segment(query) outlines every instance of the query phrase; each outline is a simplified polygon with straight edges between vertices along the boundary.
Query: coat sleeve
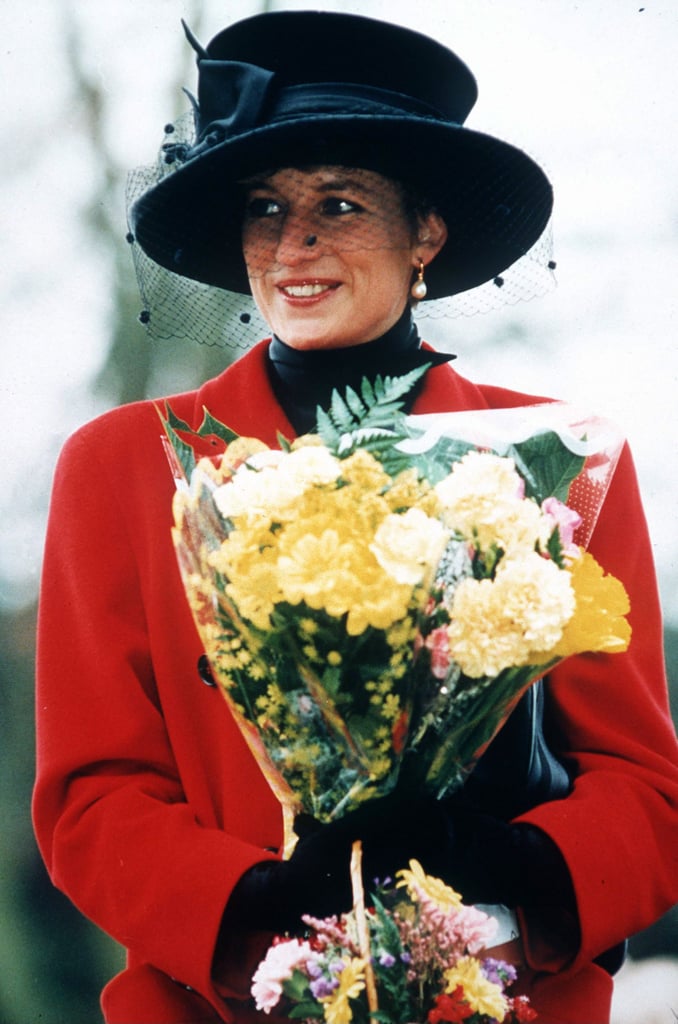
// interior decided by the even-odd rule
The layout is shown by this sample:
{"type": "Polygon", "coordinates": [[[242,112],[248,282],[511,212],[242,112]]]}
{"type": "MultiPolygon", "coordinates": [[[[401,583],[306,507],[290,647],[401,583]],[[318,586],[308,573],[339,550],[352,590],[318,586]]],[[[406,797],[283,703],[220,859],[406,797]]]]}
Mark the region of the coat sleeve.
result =
{"type": "MultiPolygon", "coordinates": [[[[92,920],[128,949],[131,963],[149,963],[186,986],[191,986],[225,1011],[209,975],[219,924],[232,886],[247,868],[268,856],[257,843],[230,833],[200,812],[186,794],[191,781],[177,745],[189,742],[183,733],[170,737],[158,685],[150,632],[148,567],[141,571],[139,551],[155,524],[131,523],[121,488],[122,473],[112,477],[107,461],[107,440],[79,433],[66,445],[56,471],[46,544],[39,615],[37,714],[38,771],[33,803],[36,834],[52,880],[92,920]]],[[[170,638],[178,650],[185,638],[195,668],[195,634],[170,638]]]]}
{"type": "MultiPolygon", "coordinates": [[[[631,602],[632,641],[625,654],[576,656],[564,662],[551,674],[549,686],[550,720],[556,747],[574,775],[573,791],[567,798],[539,806],[522,817],[547,832],[563,853],[572,875],[577,903],[581,941],[573,969],[654,922],[678,900],[678,747],[669,708],[663,657],[662,623],[651,548],[631,456],[625,447],[588,548],[603,567],[623,581],[631,602]]],[[[534,966],[558,969],[564,965],[531,945],[528,921],[527,944],[534,966]]]]}

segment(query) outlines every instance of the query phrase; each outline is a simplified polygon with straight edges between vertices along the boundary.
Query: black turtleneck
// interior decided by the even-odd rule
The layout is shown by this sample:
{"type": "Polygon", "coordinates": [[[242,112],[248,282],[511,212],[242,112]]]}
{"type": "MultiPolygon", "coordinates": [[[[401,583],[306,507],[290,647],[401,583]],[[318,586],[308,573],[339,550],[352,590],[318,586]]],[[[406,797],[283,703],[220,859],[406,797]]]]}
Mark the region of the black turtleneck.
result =
{"type": "MultiPolygon", "coordinates": [[[[408,307],[400,319],[385,334],[370,342],[338,349],[296,350],[274,336],[268,350],[268,367],[274,391],[294,429],[300,434],[314,430],[317,407],[329,408],[332,391],[336,389],[343,394],[348,386],[359,392],[363,377],[373,380],[377,376],[399,376],[427,363],[438,365],[453,359],[453,355],[422,349],[418,332],[408,307]]],[[[406,411],[411,409],[422,380],[408,396],[406,411]]]]}

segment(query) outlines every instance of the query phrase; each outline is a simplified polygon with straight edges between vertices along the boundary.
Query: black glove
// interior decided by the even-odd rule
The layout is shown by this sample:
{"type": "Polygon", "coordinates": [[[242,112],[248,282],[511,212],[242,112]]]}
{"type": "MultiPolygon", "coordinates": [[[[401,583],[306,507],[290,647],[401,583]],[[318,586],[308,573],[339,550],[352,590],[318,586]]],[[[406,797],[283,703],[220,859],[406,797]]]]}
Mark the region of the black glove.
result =
{"type": "Polygon", "coordinates": [[[570,875],[558,849],[546,834],[526,824],[510,825],[469,805],[462,794],[442,801],[397,793],[367,803],[337,821],[323,826],[308,816],[300,816],[295,826],[300,838],[289,861],[266,861],[253,866],[236,884],[228,904],[227,919],[231,926],[277,931],[298,930],[302,913],[321,917],[344,912],[351,907],[350,862],[352,842],[360,838],[363,846],[363,876],[368,893],[376,881],[385,882],[412,859],[419,860],[426,872],[440,878],[458,890],[466,903],[503,903],[507,905],[575,907],[570,875]]]}
{"type": "Polygon", "coordinates": [[[422,855],[421,862],[427,872],[441,878],[460,892],[466,903],[501,903],[511,907],[554,907],[574,912],[576,903],[570,874],[560,850],[546,833],[526,823],[508,823],[466,803],[463,797],[442,801],[441,814],[445,824],[445,838],[440,847],[422,855]]]}

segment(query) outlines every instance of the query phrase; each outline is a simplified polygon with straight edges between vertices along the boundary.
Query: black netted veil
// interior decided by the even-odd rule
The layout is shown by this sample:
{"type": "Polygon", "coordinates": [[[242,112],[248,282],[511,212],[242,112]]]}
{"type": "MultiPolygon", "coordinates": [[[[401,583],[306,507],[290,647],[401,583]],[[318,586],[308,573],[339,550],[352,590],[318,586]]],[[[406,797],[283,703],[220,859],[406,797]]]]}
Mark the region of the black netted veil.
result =
{"type": "MultiPolygon", "coordinates": [[[[128,237],[141,297],[139,318],[153,339],[186,339],[210,346],[221,346],[237,353],[245,351],[257,341],[271,333],[271,328],[262,315],[249,292],[231,290],[198,281],[168,269],[151,259],[138,242],[130,222],[128,237]]],[[[545,294],[555,285],[552,235],[550,221],[535,243],[522,257],[483,284],[455,294],[413,303],[414,321],[473,315],[491,311],[545,294]]],[[[129,211],[138,199],[182,166],[184,155],[195,142],[194,114],[190,111],[165,128],[165,135],[155,164],[135,168],[128,176],[126,200],[129,211]]],[[[454,223],[448,216],[449,246],[454,244],[454,223]]],[[[375,247],[375,242],[365,237],[366,248],[375,247]]]]}

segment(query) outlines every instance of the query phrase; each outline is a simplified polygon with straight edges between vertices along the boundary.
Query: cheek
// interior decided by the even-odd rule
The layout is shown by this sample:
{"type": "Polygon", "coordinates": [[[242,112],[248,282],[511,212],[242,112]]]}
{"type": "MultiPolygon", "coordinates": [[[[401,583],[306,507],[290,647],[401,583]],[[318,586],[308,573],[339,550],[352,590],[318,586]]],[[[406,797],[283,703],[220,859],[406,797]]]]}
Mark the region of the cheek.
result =
{"type": "Polygon", "coordinates": [[[370,284],[371,291],[375,298],[379,297],[383,301],[389,301],[397,305],[403,305],[411,287],[412,269],[407,253],[397,253],[391,252],[384,254],[384,258],[373,265],[370,284]]]}
{"type": "Polygon", "coordinates": [[[265,314],[270,304],[267,297],[267,293],[265,285],[265,279],[260,275],[252,274],[248,268],[249,280],[251,292],[254,300],[258,308],[265,314]]]}
{"type": "Polygon", "coordinates": [[[267,230],[260,225],[251,225],[244,228],[242,236],[242,244],[243,254],[248,274],[250,278],[263,275],[271,263],[276,245],[276,240],[273,229],[267,230]]]}

